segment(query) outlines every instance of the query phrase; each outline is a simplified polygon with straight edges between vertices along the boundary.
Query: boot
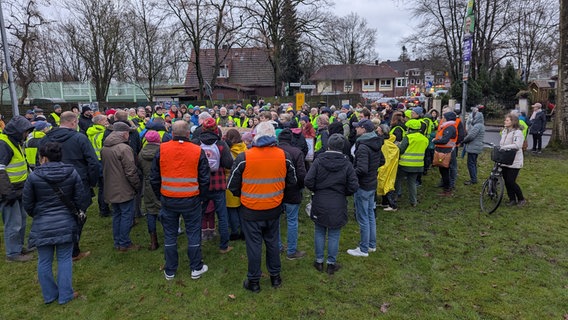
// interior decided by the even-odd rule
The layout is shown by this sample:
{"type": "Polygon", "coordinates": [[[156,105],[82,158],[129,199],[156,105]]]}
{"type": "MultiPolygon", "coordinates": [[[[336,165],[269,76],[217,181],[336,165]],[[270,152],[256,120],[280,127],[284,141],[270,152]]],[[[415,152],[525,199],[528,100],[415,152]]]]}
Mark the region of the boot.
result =
{"type": "Polygon", "coordinates": [[[155,232],[151,233],[150,232],[151,242],[149,249],[151,251],[157,250],[159,248],[159,244],[157,238],[157,233],[155,232]]]}
{"type": "Polygon", "coordinates": [[[246,279],[243,284],[243,287],[247,290],[251,291],[255,293],[259,293],[261,289],[260,288],[259,281],[257,280],[252,280],[246,279]]]}

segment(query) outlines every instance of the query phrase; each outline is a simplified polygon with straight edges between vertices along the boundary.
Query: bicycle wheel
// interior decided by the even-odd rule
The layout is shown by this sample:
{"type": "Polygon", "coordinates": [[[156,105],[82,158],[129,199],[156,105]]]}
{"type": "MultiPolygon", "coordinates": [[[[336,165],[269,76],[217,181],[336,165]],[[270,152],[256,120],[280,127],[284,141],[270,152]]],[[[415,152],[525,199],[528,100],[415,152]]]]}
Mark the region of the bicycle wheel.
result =
{"type": "Polygon", "coordinates": [[[482,211],[488,214],[492,213],[497,209],[501,202],[503,197],[504,191],[504,182],[503,177],[499,176],[497,177],[491,177],[484,182],[481,193],[480,198],[480,206],[482,211]]]}

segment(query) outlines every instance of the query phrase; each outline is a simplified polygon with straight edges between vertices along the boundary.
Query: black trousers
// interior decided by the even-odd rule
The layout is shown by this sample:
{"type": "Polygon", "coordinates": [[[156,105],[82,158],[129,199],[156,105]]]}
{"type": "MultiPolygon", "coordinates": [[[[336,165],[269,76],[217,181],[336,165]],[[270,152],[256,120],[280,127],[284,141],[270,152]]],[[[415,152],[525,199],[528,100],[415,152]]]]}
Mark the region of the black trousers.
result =
{"type": "Polygon", "coordinates": [[[533,142],[532,152],[533,151],[541,151],[542,147],[542,134],[532,134],[533,142]]]}
{"type": "Polygon", "coordinates": [[[502,173],[504,180],[506,189],[510,201],[518,202],[524,199],[521,188],[516,182],[517,177],[519,173],[520,169],[510,168],[506,167],[502,167],[502,173]]]}
{"type": "Polygon", "coordinates": [[[248,272],[247,276],[249,280],[259,280],[261,276],[262,244],[264,240],[266,248],[266,266],[270,275],[278,275],[281,270],[281,264],[279,248],[279,219],[256,221],[251,221],[243,219],[241,227],[245,236],[247,256],[248,260],[248,272]]]}

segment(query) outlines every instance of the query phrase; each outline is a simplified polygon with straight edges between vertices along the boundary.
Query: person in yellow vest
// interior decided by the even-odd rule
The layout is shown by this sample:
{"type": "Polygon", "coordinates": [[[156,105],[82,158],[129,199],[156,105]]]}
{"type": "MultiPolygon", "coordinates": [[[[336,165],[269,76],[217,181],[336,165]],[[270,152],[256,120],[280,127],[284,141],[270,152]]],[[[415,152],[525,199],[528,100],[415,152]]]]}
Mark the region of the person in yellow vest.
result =
{"type": "Polygon", "coordinates": [[[108,118],[104,115],[98,115],[93,118],[93,126],[89,127],[86,132],[88,138],[95,151],[98,160],[100,165],[100,171],[98,182],[98,198],[97,198],[99,209],[99,215],[103,217],[107,217],[111,216],[111,212],[108,205],[104,199],[104,180],[102,174],[101,152],[103,145],[103,139],[105,131],[109,124],[108,118]]]}
{"type": "Polygon", "coordinates": [[[144,107],[138,107],[136,112],[136,116],[131,119],[133,123],[137,126],[137,130],[139,134],[146,128],[146,122],[147,120],[146,115],[146,111],[144,107]]]}
{"type": "Polygon", "coordinates": [[[24,140],[34,127],[25,117],[17,115],[9,121],[0,136],[0,210],[2,214],[4,225],[4,243],[7,261],[25,262],[32,259],[29,250],[24,248],[24,242],[26,231],[26,218],[27,216],[22,203],[22,194],[25,182],[28,176],[28,167],[25,158],[25,154],[21,147],[24,140]]]}
{"type": "Polygon", "coordinates": [[[60,119],[62,112],[62,108],[59,104],[55,104],[53,107],[54,111],[47,117],[47,121],[54,127],[58,127],[60,124],[60,119]]]}
{"type": "Polygon", "coordinates": [[[406,179],[408,188],[410,205],[414,207],[418,204],[417,195],[417,185],[416,180],[419,174],[423,173],[424,161],[424,155],[430,141],[421,133],[423,122],[417,119],[411,119],[406,122],[407,133],[399,146],[400,152],[400,156],[399,165],[396,182],[396,190],[399,195],[402,188],[402,181],[406,179]]]}
{"type": "Polygon", "coordinates": [[[266,247],[266,254],[267,266],[273,288],[280,288],[282,280],[280,276],[281,266],[278,238],[279,238],[279,218],[282,211],[282,203],[284,195],[284,190],[287,185],[295,185],[297,181],[293,161],[288,153],[277,147],[277,142],[273,125],[269,122],[261,122],[256,128],[256,134],[253,141],[253,147],[238,155],[234,162],[231,176],[228,183],[228,189],[236,196],[240,196],[241,204],[242,229],[245,235],[248,264],[247,278],[243,284],[245,289],[256,293],[260,291],[262,244],[263,240],[266,247]]]}
{"type": "Polygon", "coordinates": [[[198,279],[208,270],[208,266],[203,263],[201,247],[201,222],[202,214],[200,195],[208,191],[210,180],[210,169],[208,160],[204,152],[199,145],[190,142],[190,129],[188,123],[182,120],[173,123],[173,140],[161,144],[153,162],[150,175],[150,183],[157,198],[161,200],[160,217],[164,232],[164,247],[165,259],[164,274],[166,280],[173,280],[178,268],[178,256],[177,243],[179,223],[179,217],[182,216],[185,223],[188,246],[187,254],[190,261],[191,279],[198,279]]]}
{"type": "Polygon", "coordinates": [[[41,140],[52,127],[51,124],[45,121],[36,121],[34,124],[34,131],[29,134],[25,143],[24,148],[27,161],[30,169],[33,170],[35,169],[37,160],[37,154],[39,146],[41,140]]]}

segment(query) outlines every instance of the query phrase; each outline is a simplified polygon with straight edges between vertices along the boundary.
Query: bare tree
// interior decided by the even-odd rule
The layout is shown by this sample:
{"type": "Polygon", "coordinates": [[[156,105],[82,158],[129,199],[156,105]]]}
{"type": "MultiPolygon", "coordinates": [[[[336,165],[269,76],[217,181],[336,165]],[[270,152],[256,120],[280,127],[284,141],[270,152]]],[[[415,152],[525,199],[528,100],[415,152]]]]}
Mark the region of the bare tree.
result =
{"type": "Polygon", "coordinates": [[[133,17],[130,24],[127,27],[127,38],[129,41],[125,48],[127,55],[124,72],[121,72],[121,76],[125,81],[133,83],[143,91],[149,101],[153,101],[155,88],[158,83],[166,81],[169,77],[167,71],[173,63],[177,49],[176,42],[171,40],[170,36],[173,32],[172,27],[165,24],[163,20],[164,16],[160,11],[157,5],[157,1],[151,0],[138,0],[131,3],[127,11],[129,16],[133,17]]]}
{"type": "Polygon", "coordinates": [[[568,148],[568,46],[565,45],[568,43],[568,0],[560,0],[560,42],[561,44],[560,49],[559,64],[558,93],[557,95],[558,99],[555,112],[552,139],[551,144],[563,148],[568,148]]]}
{"type": "Polygon", "coordinates": [[[509,42],[513,58],[517,61],[517,70],[523,70],[523,79],[526,83],[530,78],[535,63],[541,62],[542,53],[553,43],[558,26],[558,2],[554,0],[540,0],[538,1],[523,1],[516,3],[516,11],[512,14],[517,16],[513,20],[506,36],[509,42]]]}
{"type": "Polygon", "coordinates": [[[374,49],[377,35],[377,30],[369,26],[366,20],[355,13],[351,13],[344,17],[336,17],[332,16],[328,17],[327,22],[324,27],[325,32],[322,41],[329,54],[330,63],[346,64],[352,64],[371,63],[379,57],[374,49]]]}
{"type": "Polygon", "coordinates": [[[49,24],[43,30],[39,45],[41,49],[38,53],[43,67],[43,71],[40,75],[39,81],[64,82],[83,82],[89,80],[89,74],[86,66],[80,55],[74,50],[66,44],[66,35],[62,33],[59,26],[55,24],[49,24]]]}
{"type": "Polygon", "coordinates": [[[41,68],[39,53],[41,49],[39,45],[40,33],[40,29],[48,23],[43,16],[38,8],[37,1],[31,0],[15,0],[8,3],[8,11],[9,18],[7,26],[10,36],[10,49],[12,56],[12,65],[15,71],[15,82],[22,88],[22,93],[17,102],[21,105],[27,97],[30,84],[38,79],[41,68]]]}
{"type": "MultiPolygon", "coordinates": [[[[284,44],[283,27],[283,16],[284,0],[254,0],[247,8],[247,14],[253,22],[249,24],[250,31],[246,33],[249,40],[263,47],[268,51],[270,62],[274,70],[275,88],[275,95],[280,95],[282,86],[281,77],[281,61],[282,49],[284,44]]],[[[305,37],[307,36],[318,37],[318,30],[321,26],[324,15],[320,11],[328,5],[327,0],[292,0],[288,3],[294,8],[297,8],[297,23],[298,33],[305,37]]]]}
{"type": "Polygon", "coordinates": [[[61,29],[65,35],[70,46],[81,57],[88,69],[95,91],[97,101],[102,102],[106,100],[111,81],[120,68],[124,61],[124,38],[126,30],[123,6],[119,3],[112,1],[84,0],[67,0],[66,4],[70,11],[70,15],[62,25],[61,29]]]}

